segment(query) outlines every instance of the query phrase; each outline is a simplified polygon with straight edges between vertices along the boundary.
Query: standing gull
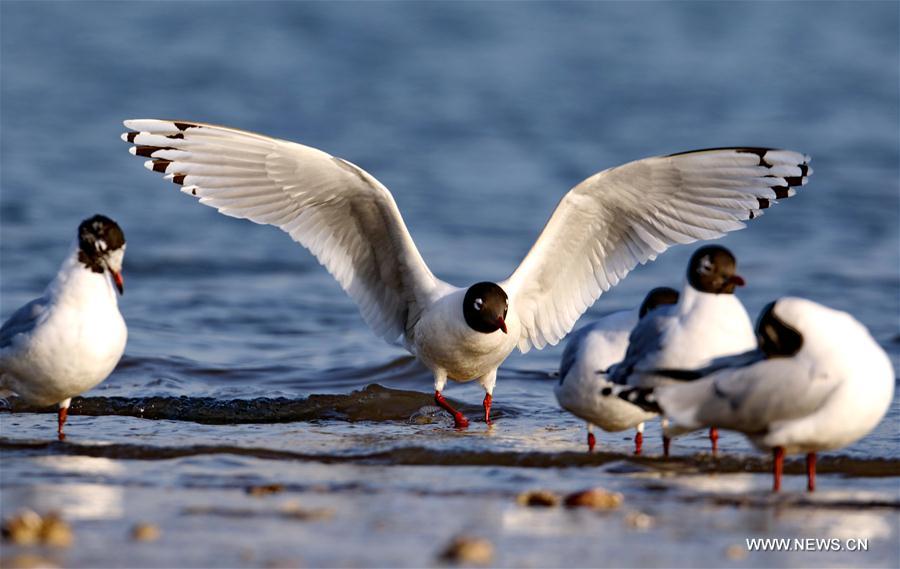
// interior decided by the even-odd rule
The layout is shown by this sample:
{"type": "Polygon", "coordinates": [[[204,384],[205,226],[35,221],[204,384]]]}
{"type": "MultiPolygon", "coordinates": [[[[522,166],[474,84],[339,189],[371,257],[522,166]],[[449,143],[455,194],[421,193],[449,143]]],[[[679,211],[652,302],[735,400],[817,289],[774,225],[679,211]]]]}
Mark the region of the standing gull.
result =
{"type": "Polygon", "coordinates": [[[617,397],[603,396],[600,391],[604,387],[610,385],[605,373],[608,368],[623,359],[627,350],[629,334],[641,318],[657,307],[677,303],[679,294],[676,290],[666,287],[659,287],[650,291],[640,306],[633,309],[614,312],[580,329],[569,336],[561,360],[559,375],[560,380],[554,391],[560,406],[587,423],[587,439],[589,452],[593,451],[596,441],[593,432],[594,424],[609,432],[616,432],[636,427],[634,454],[639,455],[642,451],[644,421],[656,416],[617,397]]]}
{"type": "Polygon", "coordinates": [[[249,132],[196,122],[143,119],[124,121],[129,131],[122,135],[133,154],[149,158],[145,166],[181,186],[183,192],[227,215],[278,227],[309,249],[357,303],[363,318],[376,334],[390,342],[399,341],[433,373],[436,403],[452,415],[457,428],[465,428],[469,421],[445,400],[442,393],[448,379],[479,382],[485,388],[484,419],[490,424],[490,410],[498,367],[516,347],[522,352],[558,343],[602,292],[617,284],[636,265],[653,259],[673,244],[713,238],[744,227],[743,221],[756,217],[776,199],[789,197],[807,181],[809,158],[796,152],[758,148],[725,148],[644,159],[597,173],[574,187],[563,198],[531,250],[508,279],[458,288],[434,277],[417,250],[390,192],[371,175],[350,162],[310,147],[249,132]]]}
{"type": "MultiPolygon", "coordinates": [[[[630,336],[627,352],[622,362],[611,368],[609,378],[616,383],[648,387],[669,381],[669,370],[690,370],[708,366],[716,358],[742,353],[755,348],[756,341],[751,320],[741,301],[734,295],[735,287],[744,285],[744,280],[736,272],[736,259],[728,249],[718,245],[709,245],[700,248],[693,254],[688,264],[687,279],[677,303],[663,307],[639,322],[630,336]]],[[[713,455],[717,452],[718,432],[712,427],[710,434],[713,455]]],[[[670,439],[664,434],[664,455],[668,456],[670,439]]],[[[664,418],[664,433],[667,424],[664,418]]]]}
{"type": "Polygon", "coordinates": [[[845,447],[864,436],[877,426],[887,411],[893,398],[895,378],[890,360],[865,327],[850,315],[801,298],[784,297],[768,305],[761,314],[757,324],[759,342],[757,351],[721,361],[708,370],[683,376],[683,381],[652,388],[629,388],[618,395],[654,412],[663,412],[672,420],[674,428],[686,430],[715,426],[744,433],[756,447],[773,453],[773,491],[780,491],[784,454],[807,453],[807,489],[814,492],[816,453],[845,447]]]}
{"type": "Polygon", "coordinates": [[[0,392],[4,395],[14,394],[35,405],[58,405],[58,436],[61,441],[65,438],[63,430],[71,398],[91,389],[103,381],[113,370],[123,354],[127,337],[127,328],[118,306],[116,291],[123,294],[122,263],[126,246],[123,232],[113,220],[100,214],[80,223],[76,241],[57,274],[42,296],[21,307],[0,327],[0,392]]]}

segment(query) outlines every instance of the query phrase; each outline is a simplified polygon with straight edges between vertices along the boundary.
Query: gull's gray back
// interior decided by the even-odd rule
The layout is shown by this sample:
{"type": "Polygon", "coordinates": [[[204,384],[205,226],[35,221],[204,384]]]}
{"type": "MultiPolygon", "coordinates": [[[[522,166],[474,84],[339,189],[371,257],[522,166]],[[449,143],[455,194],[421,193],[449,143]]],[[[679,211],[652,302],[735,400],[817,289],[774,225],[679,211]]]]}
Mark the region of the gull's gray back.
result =
{"type": "Polygon", "coordinates": [[[0,329],[0,349],[5,350],[11,345],[14,337],[19,334],[26,334],[32,331],[35,327],[47,304],[47,299],[44,297],[40,297],[29,302],[20,308],[7,319],[0,329]]]}
{"type": "Polygon", "coordinates": [[[628,347],[625,357],[621,363],[611,367],[609,378],[614,382],[624,384],[636,365],[650,354],[657,352],[661,348],[662,336],[666,323],[675,313],[678,305],[665,305],[657,308],[640,320],[630,334],[628,347]]]}

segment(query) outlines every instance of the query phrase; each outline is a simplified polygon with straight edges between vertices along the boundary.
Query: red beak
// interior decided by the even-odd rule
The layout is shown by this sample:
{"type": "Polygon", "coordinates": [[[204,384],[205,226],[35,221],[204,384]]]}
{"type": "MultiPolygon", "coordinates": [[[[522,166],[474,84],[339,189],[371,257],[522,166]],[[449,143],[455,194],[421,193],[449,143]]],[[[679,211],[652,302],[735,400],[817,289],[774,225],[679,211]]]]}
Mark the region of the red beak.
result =
{"type": "Polygon", "coordinates": [[[120,295],[123,295],[124,291],[124,282],[122,277],[120,273],[110,269],[110,272],[113,278],[116,287],[120,295]]]}
{"type": "Polygon", "coordinates": [[[741,276],[737,275],[733,275],[733,276],[729,278],[729,282],[734,284],[737,286],[745,286],[745,282],[743,278],[741,276]]]}
{"type": "Polygon", "coordinates": [[[506,325],[503,317],[498,317],[497,324],[499,328],[504,334],[508,334],[507,327],[506,325]]]}

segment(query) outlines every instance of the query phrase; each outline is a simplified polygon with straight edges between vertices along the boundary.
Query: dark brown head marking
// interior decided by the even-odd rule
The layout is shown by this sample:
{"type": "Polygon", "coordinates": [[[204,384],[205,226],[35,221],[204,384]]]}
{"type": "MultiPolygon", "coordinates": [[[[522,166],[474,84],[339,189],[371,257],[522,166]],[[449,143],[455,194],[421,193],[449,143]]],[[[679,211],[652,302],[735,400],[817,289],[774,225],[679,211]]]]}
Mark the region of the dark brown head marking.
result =
{"type": "Polygon", "coordinates": [[[466,322],[470,328],[482,333],[491,333],[505,328],[505,320],[508,309],[508,297],[501,287],[494,283],[488,282],[479,282],[468,289],[464,298],[463,311],[466,322]]]}
{"type": "Polygon", "coordinates": [[[767,358],[784,357],[789,357],[797,353],[803,345],[803,337],[801,333],[780,319],[775,313],[774,309],[777,301],[767,304],[761,313],[757,322],[756,330],[759,347],[765,354],[767,358]]]}
{"type": "Polygon", "coordinates": [[[105,216],[98,214],[81,222],[78,229],[79,261],[93,272],[102,273],[105,269],[104,260],[109,253],[119,250],[125,245],[124,234],[116,222],[105,216]]]}
{"type": "Polygon", "coordinates": [[[736,274],[736,260],[733,254],[726,248],[718,245],[710,245],[699,248],[692,256],[689,263],[687,275],[689,284],[698,291],[716,294],[732,294],[736,286],[743,285],[743,279],[736,274]]]}
{"type": "Polygon", "coordinates": [[[651,290],[647,295],[641,305],[639,311],[639,318],[643,318],[647,313],[660,306],[676,304],[679,298],[679,291],[668,287],[658,287],[651,290]]]}

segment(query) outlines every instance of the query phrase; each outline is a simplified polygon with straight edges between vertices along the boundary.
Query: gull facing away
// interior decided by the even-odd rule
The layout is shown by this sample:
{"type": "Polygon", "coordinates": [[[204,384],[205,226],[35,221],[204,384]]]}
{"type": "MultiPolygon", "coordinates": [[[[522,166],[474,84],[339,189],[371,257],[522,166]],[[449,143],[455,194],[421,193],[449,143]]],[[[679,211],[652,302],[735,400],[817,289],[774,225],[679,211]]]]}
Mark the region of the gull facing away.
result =
{"type": "MultiPolygon", "coordinates": [[[[707,245],[694,252],[688,264],[685,283],[677,303],[663,307],[639,322],[630,335],[627,351],[623,361],[609,369],[609,378],[613,383],[647,387],[670,381],[668,370],[689,370],[702,368],[711,364],[715,359],[743,353],[756,347],[756,339],[751,320],[744,306],[734,293],[736,287],[744,285],[744,279],[736,273],[737,260],[727,248],[717,245],[707,245]]],[[[663,421],[664,437],[663,444],[664,456],[669,456],[670,442],[665,417],[663,421]]],[[[718,433],[714,426],[709,433],[713,455],[717,453],[718,433]]]]}
{"type": "Polygon", "coordinates": [[[682,376],[682,381],[651,388],[631,388],[620,391],[619,396],[648,410],[665,413],[671,419],[674,428],[686,431],[712,426],[742,432],[759,449],[773,452],[773,491],[780,491],[784,454],[806,453],[808,491],[815,491],[816,452],[841,448],[853,443],[873,430],[885,415],[893,398],[895,375],[889,358],[863,325],[849,314],[801,298],[784,297],[768,305],[762,312],[757,323],[758,349],[740,356],[725,358],[708,369],[682,376]]]}
{"type": "Polygon", "coordinates": [[[76,241],[55,277],[42,296],[22,306],[0,327],[0,396],[14,394],[34,405],[58,405],[58,436],[61,441],[65,438],[63,430],[71,398],[95,387],[108,377],[122,357],[127,339],[127,327],[118,307],[116,291],[123,294],[122,264],[126,245],[123,232],[113,220],[100,214],[80,223],[76,241]]]}
{"type": "Polygon", "coordinates": [[[578,330],[570,335],[562,355],[559,372],[560,380],[554,391],[559,405],[574,415],[586,420],[588,451],[593,452],[596,442],[592,426],[598,426],[605,431],[615,432],[636,427],[634,455],[640,455],[642,451],[644,421],[657,416],[617,397],[603,396],[600,391],[603,387],[611,385],[605,374],[606,370],[624,358],[629,342],[629,335],[640,319],[659,306],[677,303],[679,292],[667,287],[658,287],[650,291],[640,306],[632,309],[614,312],[578,330]]]}
{"type": "Polygon", "coordinates": [[[417,250],[390,192],[370,174],[345,160],[310,147],[241,130],[193,122],[143,119],[123,122],[130,131],[122,135],[133,154],[149,158],[145,166],[181,186],[181,191],[227,215],[278,227],[314,254],[357,304],[364,320],[377,335],[392,343],[398,340],[434,374],[435,402],[451,414],[458,429],[468,426],[468,420],[445,400],[442,393],[448,379],[479,382],[487,392],[483,404],[487,424],[499,366],[517,346],[521,352],[558,343],[602,292],[617,284],[635,265],[652,260],[671,245],[715,238],[741,227],[780,198],[791,197],[811,173],[808,157],[796,152],[758,148],[715,149],[646,159],[594,174],[563,197],[532,249],[509,278],[499,283],[482,282],[460,289],[435,277],[417,250]]]}

